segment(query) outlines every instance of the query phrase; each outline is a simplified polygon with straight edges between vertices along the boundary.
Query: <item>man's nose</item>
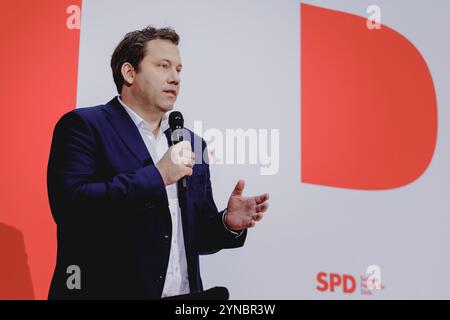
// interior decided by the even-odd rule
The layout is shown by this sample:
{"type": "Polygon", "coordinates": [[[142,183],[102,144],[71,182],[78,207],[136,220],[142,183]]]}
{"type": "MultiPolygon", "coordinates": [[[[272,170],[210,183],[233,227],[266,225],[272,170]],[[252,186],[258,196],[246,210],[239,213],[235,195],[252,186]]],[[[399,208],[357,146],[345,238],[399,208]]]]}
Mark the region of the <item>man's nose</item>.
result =
{"type": "Polygon", "coordinates": [[[169,76],[168,81],[168,83],[176,85],[178,85],[180,81],[180,76],[177,70],[172,70],[172,71],[169,76]]]}

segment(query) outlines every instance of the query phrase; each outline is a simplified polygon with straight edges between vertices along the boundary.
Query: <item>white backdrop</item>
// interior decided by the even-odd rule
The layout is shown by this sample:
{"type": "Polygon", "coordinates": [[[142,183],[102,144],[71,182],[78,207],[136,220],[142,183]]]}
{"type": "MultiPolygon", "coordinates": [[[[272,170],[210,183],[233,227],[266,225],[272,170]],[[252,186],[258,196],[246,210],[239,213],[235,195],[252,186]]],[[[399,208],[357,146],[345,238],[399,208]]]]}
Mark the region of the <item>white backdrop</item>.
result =
{"type": "Polygon", "coordinates": [[[400,32],[416,46],[425,59],[432,74],[437,96],[439,121],[437,147],[431,164],[418,180],[402,188],[384,191],[358,191],[302,184],[300,178],[300,2],[267,0],[198,1],[166,0],[139,1],[83,0],[77,106],[81,107],[105,103],[116,94],[109,65],[112,52],[125,33],[151,24],[158,27],[171,26],[181,35],[180,49],[183,65],[181,92],[175,107],[183,113],[188,127],[193,128],[194,120],[203,120],[203,129],[280,129],[280,168],[278,174],[271,176],[260,176],[260,165],[212,165],[212,180],[215,199],[220,210],[225,207],[230,193],[239,177],[246,179],[246,194],[271,193],[270,209],[261,223],[250,231],[245,245],[242,249],[226,250],[211,256],[202,257],[202,272],[205,288],[221,284],[229,288],[232,299],[383,298],[450,298],[450,280],[445,274],[450,268],[448,246],[450,239],[450,202],[448,198],[450,187],[450,114],[448,109],[450,101],[450,47],[446,23],[450,5],[448,1],[365,0],[357,1],[305,1],[311,4],[365,16],[368,5],[377,4],[382,9],[382,23],[400,32]],[[359,279],[371,264],[380,266],[385,289],[369,297],[361,295],[358,289],[354,294],[344,295],[341,291],[325,293],[317,291],[317,273],[321,271],[350,274],[359,279]]]}

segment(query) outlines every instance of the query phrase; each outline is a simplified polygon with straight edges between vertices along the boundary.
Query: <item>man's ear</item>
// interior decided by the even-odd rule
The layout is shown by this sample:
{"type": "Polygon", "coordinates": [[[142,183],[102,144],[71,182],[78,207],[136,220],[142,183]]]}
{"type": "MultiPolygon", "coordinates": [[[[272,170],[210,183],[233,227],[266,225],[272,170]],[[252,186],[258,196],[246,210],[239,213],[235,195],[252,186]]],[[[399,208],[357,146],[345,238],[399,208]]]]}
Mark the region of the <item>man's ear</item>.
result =
{"type": "Polygon", "coordinates": [[[124,79],[124,85],[129,86],[133,84],[135,76],[136,73],[134,67],[128,62],[122,63],[121,72],[124,79]]]}

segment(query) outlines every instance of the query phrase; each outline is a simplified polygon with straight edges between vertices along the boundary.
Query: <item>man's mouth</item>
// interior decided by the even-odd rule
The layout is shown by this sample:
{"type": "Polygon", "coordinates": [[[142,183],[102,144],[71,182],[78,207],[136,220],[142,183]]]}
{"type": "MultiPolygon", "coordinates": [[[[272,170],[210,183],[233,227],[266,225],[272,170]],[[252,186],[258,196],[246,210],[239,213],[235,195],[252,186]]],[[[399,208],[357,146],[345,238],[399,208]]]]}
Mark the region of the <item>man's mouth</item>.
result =
{"type": "Polygon", "coordinates": [[[175,90],[170,89],[162,91],[166,93],[173,98],[177,97],[175,96],[177,95],[175,90]]]}

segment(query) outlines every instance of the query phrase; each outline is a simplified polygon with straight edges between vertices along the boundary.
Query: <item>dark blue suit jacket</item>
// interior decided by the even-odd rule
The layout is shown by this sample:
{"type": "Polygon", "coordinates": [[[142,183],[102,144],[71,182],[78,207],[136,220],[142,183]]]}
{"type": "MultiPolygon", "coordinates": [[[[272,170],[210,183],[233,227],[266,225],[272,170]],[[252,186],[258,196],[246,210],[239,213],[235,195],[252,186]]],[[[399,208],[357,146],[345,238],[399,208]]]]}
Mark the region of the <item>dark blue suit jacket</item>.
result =
{"type": "MultiPolygon", "coordinates": [[[[157,299],[161,297],[168,263],[171,241],[171,221],[166,190],[162,179],[152,160],[137,128],[116,97],[115,98],[105,105],[76,109],[64,115],[55,127],[49,161],[47,177],[48,193],[52,214],[57,225],[58,249],[56,266],[49,294],[50,299],[157,299]],[[78,265],[81,271],[81,289],[68,289],[66,282],[71,273],[66,273],[69,265],[78,265]]],[[[191,292],[203,290],[199,266],[199,255],[213,253],[224,248],[242,247],[246,237],[246,231],[238,238],[227,230],[222,223],[222,213],[218,211],[214,202],[211,187],[209,165],[203,162],[194,166],[182,207],[182,220],[191,292]]],[[[204,141],[189,131],[194,150],[203,150],[207,147],[204,141]],[[202,148],[195,148],[196,140],[202,144],[202,148]]],[[[196,159],[202,159],[202,154],[196,154],[196,159]]],[[[165,133],[169,137],[171,133],[169,128],[165,133]]]]}

